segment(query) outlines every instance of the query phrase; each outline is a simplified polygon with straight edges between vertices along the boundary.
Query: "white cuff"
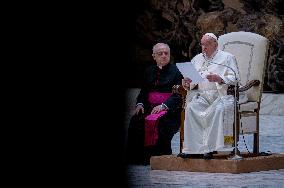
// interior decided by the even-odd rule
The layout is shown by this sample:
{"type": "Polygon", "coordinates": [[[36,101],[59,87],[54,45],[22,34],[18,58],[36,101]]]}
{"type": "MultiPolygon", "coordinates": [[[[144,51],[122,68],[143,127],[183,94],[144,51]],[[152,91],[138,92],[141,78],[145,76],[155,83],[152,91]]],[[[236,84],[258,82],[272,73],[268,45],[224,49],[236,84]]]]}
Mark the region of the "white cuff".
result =
{"type": "Polygon", "coordinates": [[[168,105],[165,105],[163,102],[161,105],[163,109],[170,109],[166,106],[168,105]]]}
{"type": "Polygon", "coordinates": [[[144,103],[138,103],[137,102],[136,107],[139,105],[145,106],[142,104],[144,103]]]}

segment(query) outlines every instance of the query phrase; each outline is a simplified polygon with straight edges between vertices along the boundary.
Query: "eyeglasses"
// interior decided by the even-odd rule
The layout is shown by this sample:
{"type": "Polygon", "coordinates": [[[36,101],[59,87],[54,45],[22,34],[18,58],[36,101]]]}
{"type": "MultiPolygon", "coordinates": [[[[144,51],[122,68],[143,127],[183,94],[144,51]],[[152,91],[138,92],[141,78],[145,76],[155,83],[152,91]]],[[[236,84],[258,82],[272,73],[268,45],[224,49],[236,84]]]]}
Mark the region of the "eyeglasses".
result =
{"type": "Polygon", "coordinates": [[[209,47],[207,46],[211,46],[215,43],[213,42],[209,41],[211,42],[200,43],[198,44],[202,47],[203,46],[209,47]]]}
{"type": "Polygon", "coordinates": [[[158,55],[158,56],[162,56],[163,54],[168,55],[170,53],[166,51],[161,51],[159,52],[154,53],[158,55]]]}
{"type": "Polygon", "coordinates": [[[207,47],[212,45],[209,43],[202,43],[204,44],[200,43],[199,45],[200,47],[204,46],[207,47]]]}

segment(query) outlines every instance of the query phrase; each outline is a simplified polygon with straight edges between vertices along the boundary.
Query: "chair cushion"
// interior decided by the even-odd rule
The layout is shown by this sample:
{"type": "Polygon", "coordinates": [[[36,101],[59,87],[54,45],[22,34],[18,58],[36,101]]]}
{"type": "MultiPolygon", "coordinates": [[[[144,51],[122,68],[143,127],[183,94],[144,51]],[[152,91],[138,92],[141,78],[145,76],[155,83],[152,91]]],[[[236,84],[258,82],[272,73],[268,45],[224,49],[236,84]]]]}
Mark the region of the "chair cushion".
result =
{"type": "Polygon", "coordinates": [[[249,116],[247,117],[242,117],[240,121],[241,125],[240,126],[240,134],[244,134],[255,133],[257,132],[256,127],[256,116],[249,116]]]}
{"type": "Polygon", "coordinates": [[[247,111],[253,111],[258,108],[258,103],[256,102],[247,102],[239,105],[240,107],[240,112],[247,111]]]}
{"type": "MultiPolygon", "coordinates": [[[[240,134],[246,134],[253,133],[257,132],[256,127],[256,114],[254,113],[244,113],[241,118],[240,121],[241,124],[240,129],[240,134]]],[[[245,102],[247,103],[240,104],[240,112],[252,112],[259,107],[257,102],[245,102]]]]}

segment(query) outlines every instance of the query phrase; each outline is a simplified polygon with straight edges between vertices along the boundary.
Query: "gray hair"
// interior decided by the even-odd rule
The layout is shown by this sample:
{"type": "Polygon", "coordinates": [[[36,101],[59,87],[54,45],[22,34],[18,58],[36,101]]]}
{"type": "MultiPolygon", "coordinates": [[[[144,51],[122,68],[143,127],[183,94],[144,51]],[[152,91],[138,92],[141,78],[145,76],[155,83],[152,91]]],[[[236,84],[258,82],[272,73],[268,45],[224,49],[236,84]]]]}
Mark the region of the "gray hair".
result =
{"type": "Polygon", "coordinates": [[[162,43],[158,43],[154,45],[152,51],[153,49],[153,55],[156,51],[157,53],[158,47],[159,49],[162,45],[162,47],[166,47],[169,51],[170,53],[170,48],[168,44],[162,43]]]}

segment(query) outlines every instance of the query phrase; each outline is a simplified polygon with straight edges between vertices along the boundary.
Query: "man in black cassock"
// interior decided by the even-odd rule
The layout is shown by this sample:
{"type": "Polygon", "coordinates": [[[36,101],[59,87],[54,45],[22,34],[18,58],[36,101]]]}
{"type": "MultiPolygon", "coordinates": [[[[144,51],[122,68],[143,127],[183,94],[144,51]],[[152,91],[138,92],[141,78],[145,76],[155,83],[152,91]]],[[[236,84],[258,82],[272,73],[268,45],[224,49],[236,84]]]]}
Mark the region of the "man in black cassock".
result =
{"type": "Polygon", "coordinates": [[[144,74],[143,83],[139,94],[137,98],[135,113],[131,118],[128,130],[127,155],[127,162],[131,164],[149,164],[150,157],[154,155],[167,155],[172,154],[171,141],[175,133],[177,133],[180,127],[180,118],[182,107],[182,97],[178,94],[172,94],[172,87],[175,85],[181,85],[183,77],[175,64],[170,64],[170,49],[168,45],[163,43],[157,43],[153,48],[153,59],[155,60],[156,64],[147,68],[144,74]]]}

